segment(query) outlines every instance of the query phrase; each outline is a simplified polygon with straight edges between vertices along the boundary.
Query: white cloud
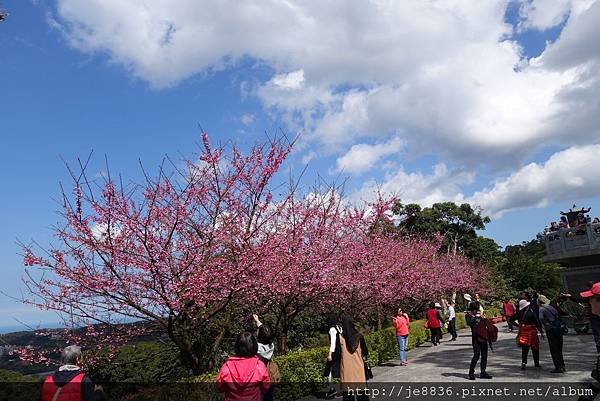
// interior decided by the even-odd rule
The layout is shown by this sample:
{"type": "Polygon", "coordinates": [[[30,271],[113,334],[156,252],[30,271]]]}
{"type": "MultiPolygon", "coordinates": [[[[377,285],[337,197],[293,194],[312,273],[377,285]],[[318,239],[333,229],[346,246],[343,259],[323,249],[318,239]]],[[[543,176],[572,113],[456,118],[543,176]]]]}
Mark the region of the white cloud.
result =
{"type": "Polygon", "coordinates": [[[543,164],[533,163],[526,165],[506,178],[497,182],[491,187],[475,193],[469,200],[473,204],[481,207],[489,214],[498,217],[507,211],[534,206],[541,207],[554,202],[577,202],[581,199],[597,196],[600,192],[600,145],[589,145],[580,147],[573,147],[555,154],[543,164]]]}
{"type": "MultiPolygon", "coordinates": [[[[505,21],[506,0],[462,2],[408,0],[401,2],[332,0],[317,2],[262,0],[235,1],[151,0],[124,2],[117,0],[57,0],[56,21],[72,46],[86,53],[102,52],[139,78],[158,88],[172,86],[195,74],[230,67],[244,57],[254,58],[273,70],[272,78],[256,85],[244,84],[244,92],[258,97],[266,111],[283,120],[290,131],[302,130],[307,159],[327,153],[336,155],[336,168],[356,173],[370,169],[390,152],[378,145],[397,137],[413,155],[433,154],[442,161],[431,174],[398,170],[387,174],[382,185],[412,200],[426,202],[464,198],[461,188],[471,183],[475,172],[482,168],[492,175],[516,170],[512,176],[473,197],[495,213],[542,203],[546,192],[522,178],[537,171],[530,165],[519,169],[525,159],[540,148],[551,146],[579,148],[600,138],[600,30],[600,0],[524,0],[520,10],[520,30],[545,30],[565,22],[563,32],[540,56],[527,62],[519,44],[511,40],[514,28],[505,21]],[[511,187],[518,182],[531,189],[514,196],[502,192],[502,183],[511,187]]],[[[541,169],[554,165],[551,158],[541,169]]],[[[371,180],[362,189],[374,186],[371,180]]]]}
{"type": "Polygon", "coordinates": [[[402,168],[386,174],[382,183],[372,180],[367,181],[358,191],[349,195],[349,199],[353,202],[359,202],[363,200],[372,200],[379,193],[386,195],[396,195],[405,203],[418,203],[424,206],[429,206],[437,202],[449,201],[460,202],[464,200],[464,196],[461,191],[461,187],[473,183],[474,174],[467,172],[450,170],[445,164],[441,163],[434,166],[431,174],[425,174],[419,171],[408,173],[402,168]]]}
{"type": "Polygon", "coordinates": [[[246,113],[247,114],[243,114],[240,119],[241,123],[246,126],[251,125],[255,120],[255,116],[254,114],[246,113]]]}
{"type": "Polygon", "coordinates": [[[285,89],[301,89],[305,81],[304,76],[304,70],[298,70],[290,73],[282,74],[275,75],[271,80],[273,84],[280,88],[285,89]]]}
{"type": "Polygon", "coordinates": [[[526,29],[531,28],[539,30],[545,30],[556,26],[563,22],[567,17],[572,6],[572,0],[524,0],[519,11],[522,20],[520,24],[520,29],[526,29]]]}
{"type": "Polygon", "coordinates": [[[391,140],[384,143],[380,143],[372,145],[368,144],[357,144],[352,146],[349,151],[337,159],[336,166],[337,172],[342,171],[355,174],[363,172],[372,169],[377,162],[383,157],[396,154],[403,148],[403,142],[398,138],[392,138],[391,140]]]}
{"type": "MultiPolygon", "coordinates": [[[[474,162],[511,165],[544,140],[561,144],[570,142],[570,138],[555,129],[549,137],[547,122],[562,109],[557,95],[576,80],[578,71],[549,71],[545,68],[526,68],[518,45],[506,40],[514,28],[503,19],[507,3],[501,0],[480,2],[425,2],[418,0],[399,2],[364,1],[353,3],[352,7],[340,0],[317,2],[261,0],[241,2],[232,1],[144,0],[123,3],[117,0],[59,0],[57,10],[70,44],[85,52],[105,52],[140,78],[147,80],[157,87],[173,85],[194,74],[207,70],[225,68],[246,55],[261,60],[276,71],[271,80],[254,90],[266,107],[279,114],[292,130],[305,129],[307,140],[320,142],[328,152],[338,152],[363,139],[385,140],[392,133],[397,133],[419,152],[437,151],[458,160],[470,153],[474,162]]],[[[525,21],[532,25],[549,24],[568,7],[563,1],[557,11],[548,12],[553,18],[540,16],[542,3],[531,3],[523,10],[525,21]]]]}

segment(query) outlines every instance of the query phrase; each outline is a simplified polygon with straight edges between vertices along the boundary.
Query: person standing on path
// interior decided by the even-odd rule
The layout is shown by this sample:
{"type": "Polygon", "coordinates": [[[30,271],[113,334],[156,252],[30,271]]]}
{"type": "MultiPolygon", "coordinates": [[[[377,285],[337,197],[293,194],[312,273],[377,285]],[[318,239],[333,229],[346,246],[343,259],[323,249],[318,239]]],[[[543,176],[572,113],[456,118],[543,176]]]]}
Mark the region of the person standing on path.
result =
{"type": "MultiPolygon", "coordinates": [[[[368,357],[368,349],[363,335],[358,332],[352,319],[349,315],[344,313],[340,318],[342,333],[339,337],[340,341],[341,358],[340,365],[340,378],[343,394],[343,401],[354,400],[354,395],[349,394],[349,390],[354,389],[366,389],[366,380],[364,360],[368,357]]],[[[365,395],[357,397],[360,399],[369,398],[365,395]]]]}
{"type": "Polygon", "coordinates": [[[469,380],[475,380],[475,373],[474,375],[476,365],[481,357],[480,366],[480,373],[479,377],[483,379],[490,379],[493,377],[486,372],[487,365],[488,347],[488,340],[479,338],[478,331],[479,326],[482,322],[483,318],[480,309],[480,304],[476,301],[472,301],[469,305],[469,311],[465,316],[467,324],[471,329],[473,356],[470,364],[468,376],[469,380]]]}
{"type": "Polygon", "coordinates": [[[280,378],[274,376],[279,376],[279,371],[275,362],[273,360],[273,356],[275,347],[273,341],[273,332],[270,326],[262,323],[259,319],[258,315],[253,314],[253,319],[257,327],[256,337],[258,348],[257,355],[261,361],[265,364],[269,373],[272,384],[267,392],[263,394],[262,401],[272,401],[274,394],[274,382],[280,378]]]}
{"type": "Polygon", "coordinates": [[[399,352],[400,366],[406,366],[407,362],[406,353],[408,345],[409,327],[409,316],[400,308],[398,308],[396,315],[392,320],[393,324],[395,328],[399,352]]]}
{"type": "Polygon", "coordinates": [[[457,336],[456,325],[456,318],[455,305],[454,301],[450,300],[448,303],[448,332],[453,337],[449,340],[452,341],[456,341],[457,336]]]}
{"type": "Polygon", "coordinates": [[[435,308],[435,302],[429,302],[429,308],[426,313],[426,324],[430,331],[431,337],[431,341],[434,347],[439,344],[441,337],[441,328],[444,321],[441,315],[440,311],[435,308]]]}
{"type": "Polygon", "coordinates": [[[561,320],[557,311],[550,303],[549,299],[543,295],[539,295],[538,300],[540,306],[539,309],[539,319],[546,332],[547,339],[553,362],[555,368],[550,372],[555,373],[563,373],[566,371],[563,356],[563,336],[561,320]]]}
{"type": "Polygon", "coordinates": [[[522,359],[521,370],[525,370],[526,368],[529,350],[531,349],[535,367],[540,368],[539,357],[539,344],[538,331],[540,332],[543,338],[543,331],[539,319],[538,313],[535,312],[528,301],[523,299],[519,301],[519,311],[517,314],[517,319],[519,323],[519,333],[517,339],[517,343],[522,349],[522,359]]]}
{"type": "MultiPolygon", "coordinates": [[[[581,297],[588,300],[591,308],[591,314],[595,317],[600,319],[600,282],[596,282],[591,286],[590,290],[579,293],[581,297]]],[[[578,401],[589,401],[594,400],[600,391],[600,352],[598,352],[596,363],[591,375],[595,382],[590,387],[593,393],[592,395],[588,397],[584,396],[580,397],[578,401]]]]}
{"type": "Polygon", "coordinates": [[[516,312],[516,308],[514,304],[511,300],[507,298],[503,303],[502,306],[502,314],[505,318],[510,332],[513,332],[515,323],[514,319],[516,312]]]}
{"type": "Polygon", "coordinates": [[[339,337],[342,333],[342,329],[339,323],[339,316],[335,313],[330,313],[327,319],[327,324],[329,328],[328,334],[330,343],[325,372],[325,376],[328,377],[329,390],[325,398],[328,399],[333,399],[338,392],[335,387],[334,383],[334,379],[340,379],[340,342],[339,337]]]}

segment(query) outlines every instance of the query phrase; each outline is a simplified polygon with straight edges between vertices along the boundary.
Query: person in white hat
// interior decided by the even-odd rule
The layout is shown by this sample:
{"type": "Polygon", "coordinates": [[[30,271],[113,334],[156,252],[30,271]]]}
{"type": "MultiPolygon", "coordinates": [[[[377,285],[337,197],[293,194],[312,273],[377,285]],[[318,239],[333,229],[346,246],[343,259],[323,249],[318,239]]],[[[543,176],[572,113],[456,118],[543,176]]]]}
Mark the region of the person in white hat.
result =
{"type": "Polygon", "coordinates": [[[525,370],[526,368],[529,350],[531,349],[534,361],[534,365],[536,368],[540,368],[539,357],[539,351],[540,345],[538,335],[538,331],[543,334],[543,330],[540,323],[538,315],[533,310],[530,306],[530,302],[523,299],[519,301],[519,310],[517,314],[517,319],[519,323],[519,333],[517,339],[517,343],[522,349],[522,359],[521,370],[525,370]]]}

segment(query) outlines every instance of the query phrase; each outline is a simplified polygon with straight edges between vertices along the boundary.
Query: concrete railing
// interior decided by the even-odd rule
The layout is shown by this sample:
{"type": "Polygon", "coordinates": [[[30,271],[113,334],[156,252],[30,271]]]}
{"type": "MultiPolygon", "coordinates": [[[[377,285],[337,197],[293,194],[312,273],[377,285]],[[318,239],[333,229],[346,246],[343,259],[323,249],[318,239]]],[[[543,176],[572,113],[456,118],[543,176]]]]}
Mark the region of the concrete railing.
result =
{"type": "Polygon", "coordinates": [[[547,233],[544,235],[546,251],[546,255],[556,255],[578,249],[600,249],[600,223],[587,223],[587,224],[572,228],[564,229],[560,229],[557,231],[547,233]]]}

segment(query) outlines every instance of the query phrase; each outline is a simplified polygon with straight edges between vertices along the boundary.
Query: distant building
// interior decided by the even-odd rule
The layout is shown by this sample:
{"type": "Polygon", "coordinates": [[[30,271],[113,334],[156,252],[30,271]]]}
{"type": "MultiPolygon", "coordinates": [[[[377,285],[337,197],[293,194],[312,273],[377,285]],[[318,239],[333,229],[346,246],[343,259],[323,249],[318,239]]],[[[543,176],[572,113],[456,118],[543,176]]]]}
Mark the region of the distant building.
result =
{"type": "Polygon", "coordinates": [[[568,222],[568,227],[562,227],[545,233],[541,236],[545,244],[545,262],[557,263],[563,266],[561,277],[566,288],[570,293],[575,294],[589,288],[589,281],[600,281],[600,223],[596,218],[593,222],[586,215],[591,209],[578,208],[574,205],[568,212],[561,212],[568,222]]]}

